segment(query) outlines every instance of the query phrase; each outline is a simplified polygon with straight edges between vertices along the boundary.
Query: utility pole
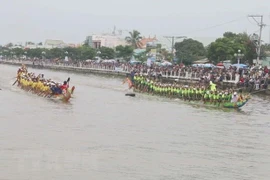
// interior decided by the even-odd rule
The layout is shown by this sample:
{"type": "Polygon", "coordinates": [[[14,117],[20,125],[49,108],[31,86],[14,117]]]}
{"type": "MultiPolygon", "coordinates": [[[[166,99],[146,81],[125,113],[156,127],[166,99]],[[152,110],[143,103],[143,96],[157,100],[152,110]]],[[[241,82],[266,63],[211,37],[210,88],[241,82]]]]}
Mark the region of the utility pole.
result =
{"type": "Polygon", "coordinates": [[[256,64],[258,65],[260,59],[261,49],[261,42],[262,30],[265,25],[264,23],[263,25],[263,15],[249,15],[247,16],[253,18],[253,19],[257,24],[260,28],[260,31],[258,40],[258,44],[256,44],[257,59],[256,64]],[[254,18],[260,18],[260,21],[256,21],[258,20],[254,18]]]}
{"type": "Polygon", "coordinates": [[[112,33],[114,35],[116,35],[116,27],[115,25],[112,33]]]}
{"type": "Polygon", "coordinates": [[[175,39],[186,38],[186,36],[163,36],[166,38],[172,43],[171,49],[172,57],[172,61],[174,61],[174,51],[175,39]]]}
{"type": "MultiPolygon", "coordinates": [[[[270,26],[268,24],[269,28],[269,42],[268,42],[270,46],[270,26]]],[[[269,14],[269,18],[270,20],[270,16],[269,14]]]]}

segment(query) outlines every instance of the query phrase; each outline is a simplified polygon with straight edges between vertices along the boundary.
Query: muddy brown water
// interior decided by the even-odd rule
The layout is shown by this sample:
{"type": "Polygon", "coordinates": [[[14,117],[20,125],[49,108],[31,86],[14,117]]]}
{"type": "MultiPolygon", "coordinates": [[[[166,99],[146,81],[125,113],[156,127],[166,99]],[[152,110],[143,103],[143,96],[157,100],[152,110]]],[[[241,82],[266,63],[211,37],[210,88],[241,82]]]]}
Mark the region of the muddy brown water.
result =
{"type": "Polygon", "coordinates": [[[74,97],[69,104],[60,103],[25,92],[12,85],[17,68],[13,66],[0,65],[0,100],[1,104],[0,113],[0,179],[17,180],[33,179],[38,180],[71,180],[75,179],[120,180],[136,180],[140,179],[151,180],[208,179],[229,180],[238,180],[270,179],[270,98],[254,96],[241,110],[223,110],[187,104],[179,100],[170,100],[141,94],[137,94],[135,98],[125,96],[127,86],[121,84],[122,80],[118,78],[66,73],[47,70],[32,70],[38,73],[44,73],[48,77],[61,82],[71,76],[71,84],[76,86],[74,97]]]}

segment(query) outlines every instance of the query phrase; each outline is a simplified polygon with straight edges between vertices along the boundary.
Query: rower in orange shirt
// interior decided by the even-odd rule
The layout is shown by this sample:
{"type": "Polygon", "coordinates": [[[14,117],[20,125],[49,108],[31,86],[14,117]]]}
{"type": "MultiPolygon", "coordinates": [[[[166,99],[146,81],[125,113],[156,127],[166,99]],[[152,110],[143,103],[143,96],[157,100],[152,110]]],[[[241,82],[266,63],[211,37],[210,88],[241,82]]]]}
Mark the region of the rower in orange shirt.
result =
{"type": "Polygon", "coordinates": [[[133,86],[134,88],[134,86],[131,80],[130,79],[128,74],[127,73],[126,78],[123,82],[123,84],[128,83],[129,88],[130,90],[133,86]]]}

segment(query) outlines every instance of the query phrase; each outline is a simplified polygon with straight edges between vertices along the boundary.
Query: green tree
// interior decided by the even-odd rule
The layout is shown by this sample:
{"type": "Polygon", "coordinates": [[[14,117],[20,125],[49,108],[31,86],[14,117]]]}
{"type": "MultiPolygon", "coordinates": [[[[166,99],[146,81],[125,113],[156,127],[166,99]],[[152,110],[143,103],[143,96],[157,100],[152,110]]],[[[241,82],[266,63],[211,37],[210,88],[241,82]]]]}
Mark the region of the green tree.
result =
{"type": "Polygon", "coordinates": [[[262,48],[265,50],[263,51],[270,51],[270,44],[265,44],[263,46],[262,44],[262,48]]]}
{"type": "Polygon", "coordinates": [[[79,58],[77,59],[84,60],[82,61],[89,59],[93,59],[96,55],[96,51],[92,48],[88,46],[81,46],[83,47],[79,47],[78,49],[80,53],[79,58]]]}
{"type": "Polygon", "coordinates": [[[162,49],[158,49],[157,52],[158,52],[157,57],[159,60],[164,60],[162,59],[167,60],[171,61],[172,60],[172,56],[171,52],[170,52],[166,49],[164,48],[160,48],[162,49]]]}
{"type": "MultiPolygon", "coordinates": [[[[233,41],[231,39],[227,38],[220,38],[216,40],[217,41],[211,43],[208,47],[208,57],[212,62],[217,63],[221,61],[228,60],[232,60],[234,56],[234,52],[235,53],[238,51],[233,47],[235,46],[233,41]]],[[[242,45],[241,47],[240,43],[237,47],[237,49],[244,49],[242,45]]]]}
{"type": "Polygon", "coordinates": [[[223,35],[223,37],[228,38],[236,38],[237,36],[237,34],[230,32],[225,32],[223,35]]]}
{"type": "Polygon", "coordinates": [[[117,54],[116,54],[118,58],[122,58],[127,61],[130,59],[133,54],[134,48],[131,46],[124,46],[120,45],[116,47],[116,50],[117,54]]]}
{"type": "Polygon", "coordinates": [[[73,60],[79,60],[80,58],[80,53],[81,53],[79,48],[67,47],[62,49],[64,50],[63,51],[65,57],[66,55],[73,60]],[[67,52],[68,54],[65,53],[67,52]]]}
{"type": "Polygon", "coordinates": [[[102,47],[98,50],[101,52],[100,57],[103,59],[113,59],[115,57],[115,53],[114,49],[107,47],[102,47]]]}
{"type": "Polygon", "coordinates": [[[133,32],[129,32],[129,35],[131,35],[125,38],[125,39],[127,42],[129,44],[134,48],[136,49],[141,47],[142,45],[141,40],[142,38],[140,32],[136,30],[131,31],[133,32]]]}
{"type": "Polygon", "coordinates": [[[146,51],[141,53],[140,53],[136,55],[134,55],[135,59],[139,61],[143,62],[147,61],[148,56],[147,58],[147,52],[146,51]]]}
{"type": "Polygon", "coordinates": [[[9,42],[11,43],[8,43],[4,46],[7,48],[9,48],[13,46],[13,43],[9,42]]]}
{"type": "Polygon", "coordinates": [[[237,34],[230,32],[225,32],[222,38],[218,38],[216,41],[211,43],[207,48],[207,57],[213,62],[217,63],[221,61],[227,60],[231,60],[232,62],[233,63],[237,63],[237,58],[233,55],[239,51],[240,49],[244,56],[242,59],[242,63],[246,62],[247,61],[252,64],[253,59],[256,58],[256,49],[255,44],[250,40],[249,35],[245,33],[241,33],[237,34]]]}
{"type": "Polygon", "coordinates": [[[24,55],[24,50],[21,48],[14,48],[12,51],[16,57],[20,57],[24,55]]]}
{"type": "Polygon", "coordinates": [[[2,56],[6,57],[10,57],[11,55],[11,51],[8,49],[4,47],[1,51],[2,56]]]}
{"type": "Polygon", "coordinates": [[[268,56],[269,56],[270,48],[270,44],[265,44],[261,46],[261,52],[262,50],[261,55],[262,57],[260,58],[264,58],[268,56]]]}
{"type": "Polygon", "coordinates": [[[206,50],[202,43],[196,40],[190,39],[185,39],[181,42],[178,42],[175,44],[176,56],[177,57],[179,61],[183,62],[185,64],[190,64],[194,61],[198,59],[200,56],[200,58],[206,55],[206,50]]]}
{"type": "MultiPolygon", "coordinates": [[[[243,32],[245,33],[241,33],[237,34],[236,41],[239,43],[244,45],[245,50],[244,55],[245,55],[243,59],[244,60],[248,62],[249,64],[253,64],[253,59],[256,59],[257,57],[256,49],[256,45],[255,45],[254,41],[252,41],[250,37],[247,33],[243,32]]],[[[263,49],[261,52],[261,55],[265,54],[264,53],[263,49]]],[[[236,63],[236,58],[234,58],[234,59],[236,63]]]]}
{"type": "Polygon", "coordinates": [[[41,58],[42,56],[42,50],[39,48],[35,49],[30,49],[26,50],[27,54],[27,57],[34,58],[41,58]]]}
{"type": "Polygon", "coordinates": [[[88,46],[89,48],[89,36],[87,36],[85,40],[83,42],[83,46],[88,46]]]}
{"type": "Polygon", "coordinates": [[[46,57],[51,59],[60,58],[64,58],[65,56],[65,52],[64,54],[65,51],[63,49],[59,48],[53,48],[51,49],[50,49],[46,55],[46,57]]]}

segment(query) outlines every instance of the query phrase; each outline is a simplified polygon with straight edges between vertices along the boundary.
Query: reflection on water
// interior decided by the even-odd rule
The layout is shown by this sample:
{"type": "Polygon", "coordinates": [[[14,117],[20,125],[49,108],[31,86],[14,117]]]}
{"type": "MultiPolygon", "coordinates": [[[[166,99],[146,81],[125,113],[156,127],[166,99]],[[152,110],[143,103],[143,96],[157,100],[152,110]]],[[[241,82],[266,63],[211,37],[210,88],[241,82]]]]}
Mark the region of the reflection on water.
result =
{"type": "Polygon", "coordinates": [[[254,96],[241,110],[221,109],[193,104],[176,99],[172,100],[164,98],[139,94],[134,98],[125,96],[127,87],[123,85],[120,78],[110,78],[91,75],[82,75],[44,70],[34,70],[38,73],[42,72],[49,77],[61,82],[71,76],[71,84],[76,86],[74,97],[69,104],[60,103],[25,92],[12,85],[16,71],[15,67],[0,65],[0,88],[2,88],[0,99],[2,105],[0,109],[0,165],[1,179],[33,179],[37,180],[46,179],[115,179],[119,180],[136,179],[217,179],[221,180],[268,179],[270,163],[270,143],[269,98],[254,96]]]}

